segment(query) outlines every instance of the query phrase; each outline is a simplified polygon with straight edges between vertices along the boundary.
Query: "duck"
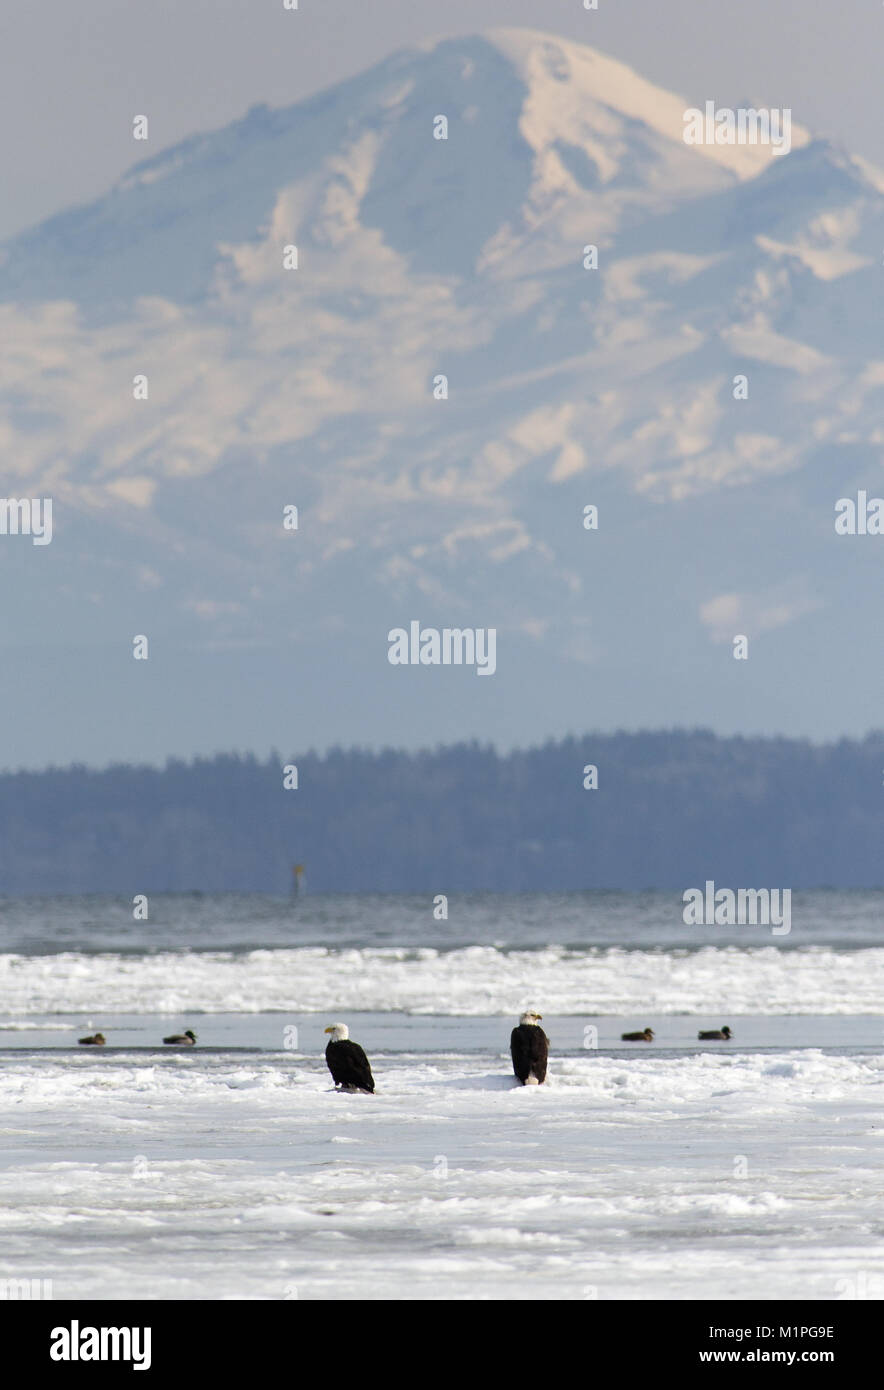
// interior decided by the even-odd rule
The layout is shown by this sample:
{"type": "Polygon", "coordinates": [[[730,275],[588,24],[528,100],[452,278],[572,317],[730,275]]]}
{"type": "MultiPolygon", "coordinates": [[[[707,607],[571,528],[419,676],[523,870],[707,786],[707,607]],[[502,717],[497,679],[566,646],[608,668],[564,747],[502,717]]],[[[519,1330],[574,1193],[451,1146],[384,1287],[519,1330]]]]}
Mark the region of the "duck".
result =
{"type": "Polygon", "coordinates": [[[188,1029],[182,1034],[171,1035],[163,1038],[164,1045],[179,1045],[190,1046],[195,1045],[197,1040],[196,1035],[192,1030],[188,1029]]]}
{"type": "Polygon", "coordinates": [[[79,1045],[97,1045],[101,1046],[106,1044],[106,1039],[102,1032],[96,1032],[95,1034],[84,1037],[78,1040],[79,1045]]]}
{"type": "Polygon", "coordinates": [[[698,1036],[698,1040],[730,1040],[732,1034],[729,1026],[724,1025],[720,1030],[699,1031],[698,1036]]]}
{"type": "Polygon", "coordinates": [[[651,1042],[654,1037],[654,1032],[650,1027],[646,1027],[643,1031],[625,1033],[621,1035],[621,1040],[624,1041],[636,1042],[640,1041],[645,1042],[651,1042]]]}

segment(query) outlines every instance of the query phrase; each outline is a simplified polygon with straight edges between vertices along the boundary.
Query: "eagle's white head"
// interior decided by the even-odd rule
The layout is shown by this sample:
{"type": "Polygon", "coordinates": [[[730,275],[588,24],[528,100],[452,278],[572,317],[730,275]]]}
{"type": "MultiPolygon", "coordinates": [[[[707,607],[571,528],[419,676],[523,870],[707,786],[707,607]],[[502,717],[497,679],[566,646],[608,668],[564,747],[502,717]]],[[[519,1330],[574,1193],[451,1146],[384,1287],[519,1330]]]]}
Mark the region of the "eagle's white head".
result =
{"type": "Polygon", "coordinates": [[[347,1025],[341,1022],[337,1022],[324,1029],[325,1033],[331,1035],[331,1041],[335,1042],[349,1039],[349,1030],[347,1025]]]}
{"type": "Polygon", "coordinates": [[[542,1020],[542,1015],[535,1010],[531,1009],[521,1014],[519,1020],[520,1024],[527,1025],[538,1025],[542,1020]]]}

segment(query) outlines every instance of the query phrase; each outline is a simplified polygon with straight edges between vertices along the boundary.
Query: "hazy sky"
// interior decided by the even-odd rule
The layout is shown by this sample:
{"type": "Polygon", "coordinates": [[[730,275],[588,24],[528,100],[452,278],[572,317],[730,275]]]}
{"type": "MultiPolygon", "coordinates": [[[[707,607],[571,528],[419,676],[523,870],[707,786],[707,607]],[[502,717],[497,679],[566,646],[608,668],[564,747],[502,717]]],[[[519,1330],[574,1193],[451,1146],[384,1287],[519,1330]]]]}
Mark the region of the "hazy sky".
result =
{"type": "Polygon", "coordinates": [[[601,0],[597,11],[585,11],[580,0],[303,0],[297,12],[285,11],[281,0],[56,0],[6,6],[0,13],[0,139],[3,197],[0,207],[0,239],[70,204],[92,199],[135,160],[131,115],[149,113],[153,152],[197,130],[215,128],[239,116],[254,102],[286,105],[355,72],[401,46],[429,37],[470,32],[498,24],[544,29],[597,45],[660,84],[700,102],[709,97],[729,106],[749,101],[793,109],[793,119],[884,165],[880,56],[884,39],[884,6],[874,0],[749,0],[730,6],[702,0],[601,0]]]}

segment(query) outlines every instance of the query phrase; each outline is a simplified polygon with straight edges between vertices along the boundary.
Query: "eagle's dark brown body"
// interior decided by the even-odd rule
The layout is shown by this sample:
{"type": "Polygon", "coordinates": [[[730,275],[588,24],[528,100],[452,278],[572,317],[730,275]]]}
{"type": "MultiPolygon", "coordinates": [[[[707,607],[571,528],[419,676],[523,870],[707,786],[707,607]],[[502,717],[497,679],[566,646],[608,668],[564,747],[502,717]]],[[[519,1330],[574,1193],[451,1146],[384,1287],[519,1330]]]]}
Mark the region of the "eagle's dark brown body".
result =
{"type": "Polygon", "coordinates": [[[336,1086],[373,1093],[375,1085],[368,1059],[362,1047],[357,1043],[349,1039],[329,1042],[326,1049],[326,1061],[336,1086]]]}
{"type": "Polygon", "coordinates": [[[541,1084],[546,1080],[549,1049],[549,1039],[541,1028],[535,1024],[520,1023],[513,1030],[511,1036],[511,1053],[514,1073],[522,1084],[541,1084]]]}

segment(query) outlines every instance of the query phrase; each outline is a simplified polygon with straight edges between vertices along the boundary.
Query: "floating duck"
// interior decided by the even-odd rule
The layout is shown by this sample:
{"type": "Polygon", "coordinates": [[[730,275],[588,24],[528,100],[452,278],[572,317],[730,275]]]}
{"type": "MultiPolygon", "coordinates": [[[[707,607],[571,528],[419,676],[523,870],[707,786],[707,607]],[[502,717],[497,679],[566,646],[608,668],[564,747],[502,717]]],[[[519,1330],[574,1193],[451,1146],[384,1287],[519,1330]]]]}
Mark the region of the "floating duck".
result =
{"type": "Polygon", "coordinates": [[[196,1035],[192,1030],[188,1029],[182,1034],[171,1035],[163,1038],[164,1045],[177,1045],[190,1046],[195,1045],[197,1040],[196,1035]]]}
{"type": "Polygon", "coordinates": [[[733,1034],[728,1026],[724,1026],[719,1030],[699,1031],[698,1036],[698,1040],[729,1040],[733,1034]]]}
{"type": "Polygon", "coordinates": [[[647,1026],[644,1030],[636,1032],[625,1033],[621,1035],[621,1040],[633,1042],[651,1042],[654,1037],[653,1030],[647,1026]]]}
{"type": "Polygon", "coordinates": [[[97,1032],[95,1034],[78,1039],[79,1045],[105,1045],[106,1039],[102,1032],[97,1032]]]}

